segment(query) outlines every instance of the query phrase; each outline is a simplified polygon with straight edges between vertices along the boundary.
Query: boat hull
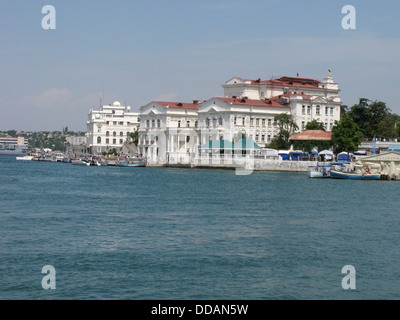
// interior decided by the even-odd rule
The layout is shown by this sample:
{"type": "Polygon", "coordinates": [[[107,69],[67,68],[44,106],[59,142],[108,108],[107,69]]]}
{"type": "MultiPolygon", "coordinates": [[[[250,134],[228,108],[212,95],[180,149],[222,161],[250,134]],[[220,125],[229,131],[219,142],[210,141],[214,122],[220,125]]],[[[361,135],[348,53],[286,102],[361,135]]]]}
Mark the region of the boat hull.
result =
{"type": "Polygon", "coordinates": [[[122,167],[145,167],[146,165],[146,163],[144,162],[139,162],[135,163],[119,163],[118,165],[122,167]]]}
{"type": "Polygon", "coordinates": [[[381,176],[380,174],[358,174],[350,173],[335,171],[332,170],[330,173],[330,177],[336,179],[345,179],[364,180],[380,180],[381,176]]]}
{"type": "Polygon", "coordinates": [[[72,160],[72,164],[75,165],[90,166],[90,163],[86,162],[87,161],[76,160],[72,160]]]}
{"type": "Polygon", "coordinates": [[[308,172],[308,176],[311,178],[329,178],[329,172],[325,171],[319,171],[313,170],[309,170],[308,172]]]}

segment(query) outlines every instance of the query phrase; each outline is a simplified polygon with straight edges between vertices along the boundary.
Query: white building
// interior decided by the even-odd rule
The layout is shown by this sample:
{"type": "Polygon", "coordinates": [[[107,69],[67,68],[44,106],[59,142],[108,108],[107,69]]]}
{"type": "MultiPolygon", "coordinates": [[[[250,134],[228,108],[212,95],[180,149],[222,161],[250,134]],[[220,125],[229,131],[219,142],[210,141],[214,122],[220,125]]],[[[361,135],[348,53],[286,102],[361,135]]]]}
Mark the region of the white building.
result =
{"type": "Polygon", "coordinates": [[[154,101],[140,108],[139,152],[147,157],[149,164],[188,163],[194,154],[198,153],[198,147],[212,140],[222,140],[235,142],[244,137],[252,139],[261,147],[266,147],[278,132],[278,127],[275,121],[275,116],[284,113],[292,114],[301,132],[304,130],[307,123],[315,119],[324,124],[327,131],[332,130],[335,120],[340,121],[340,107],[342,102],[339,96],[339,87],[330,76],[321,81],[305,78],[282,77],[265,81],[259,80],[249,80],[235,77],[224,83],[224,98],[214,98],[201,102],[186,103],[154,101]]]}
{"type": "Polygon", "coordinates": [[[130,133],[138,130],[139,120],[139,114],[137,113],[130,112],[130,107],[121,106],[121,104],[117,101],[112,104],[103,106],[97,110],[93,109],[89,111],[87,123],[87,141],[88,145],[91,149],[93,154],[100,154],[105,151],[108,151],[114,148],[119,151],[126,140],[130,138],[130,133]]]}
{"type": "Polygon", "coordinates": [[[264,80],[259,79],[255,80],[249,80],[238,77],[234,77],[226,82],[223,86],[224,90],[224,96],[227,98],[244,98],[257,100],[280,99],[282,104],[288,105],[300,131],[304,130],[307,123],[315,119],[324,124],[327,131],[331,131],[335,121],[340,121],[340,108],[342,101],[339,95],[340,90],[337,83],[335,83],[331,77],[326,77],[323,82],[313,79],[294,77],[282,77],[278,79],[264,80]]]}
{"type": "Polygon", "coordinates": [[[198,118],[199,116],[199,130],[200,144],[204,144],[210,140],[225,140],[235,142],[244,137],[252,139],[260,146],[265,146],[271,142],[278,129],[274,117],[282,113],[291,113],[290,107],[281,103],[275,99],[259,100],[240,98],[212,98],[199,105],[198,118]]]}
{"type": "Polygon", "coordinates": [[[190,155],[197,151],[198,142],[196,129],[198,125],[198,118],[197,114],[198,108],[197,100],[191,103],[169,102],[161,101],[153,101],[140,108],[140,119],[139,140],[138,147],[141,154],[147,156],[147,160],[149,164],[158,164],[160,165],[173,162],[176,163],[187,163],[190,159],[190,155]]]}

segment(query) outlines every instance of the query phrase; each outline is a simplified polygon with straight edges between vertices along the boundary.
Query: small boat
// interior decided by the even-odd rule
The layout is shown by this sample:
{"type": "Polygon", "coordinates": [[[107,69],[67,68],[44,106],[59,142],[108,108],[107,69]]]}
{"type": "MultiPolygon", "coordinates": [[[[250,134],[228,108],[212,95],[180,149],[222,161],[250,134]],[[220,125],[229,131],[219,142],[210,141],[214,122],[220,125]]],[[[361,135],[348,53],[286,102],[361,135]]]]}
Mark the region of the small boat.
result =
{"type": "Polygon", "coordinates": [[[71,161],[73,165],[77,165],[90,166],[90,162],[89,162],[85,160],[73,160],[71,161]]]}
{"type": "Polygon", "coordinates": [[[324,163],[326,162],[321,162],[314,166],[309,166],[308,175],[311,178],[329,178],[330,174],[330,171],[332,167],[332,165],[330,162],[324,163]]]}
{"type": "Polygon", "coordinates": [[[32,156],[24,156],[20,157],[16,157],[16,160],[21,161],[30,161],[34,159],[34,157],[32,156]]]}
{"type": "Polygon", "coordinates": [[[131,162],[133,163],[123,162],[119,163],[118,165],[122,167],[145,167],[146,165],[147,164],[143,161],[141,162],[131,162]]]}
{"type": "Polygon", "coordinates": [[[108,166],[108,161],[106,160],[100,160],[99,162],[101,166],[108,166]]]}
{"type": "Polygon", "coordinates": [[[330,177],[336,179],[347,179],[366,180],[380,180],[382,176],[378,173],[369,173],[371,172],[360,173],[340,172],[342,171],[331,170],[330,173],[330,177]]]}

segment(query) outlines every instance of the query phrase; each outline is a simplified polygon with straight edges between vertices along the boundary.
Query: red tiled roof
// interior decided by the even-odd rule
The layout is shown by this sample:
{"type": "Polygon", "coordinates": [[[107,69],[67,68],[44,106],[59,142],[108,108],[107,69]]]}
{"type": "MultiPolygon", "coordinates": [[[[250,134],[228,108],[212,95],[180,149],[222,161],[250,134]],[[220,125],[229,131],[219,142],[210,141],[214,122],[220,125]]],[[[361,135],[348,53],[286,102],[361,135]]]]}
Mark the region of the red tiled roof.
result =
{"type": "Polygon", "coordinates": [[[167,108],[178,109],[185,109],[194,110],[198,110],[198,104],[190,103],[173,102],[161,101],[155,101],[153,102],[161,105],[167,108]]]}
{"type": "Polygon", "coordinates": [[[282,108],[286,108],[290,109],[290,107],[286,106],[275,100],[270,99],[266,100],[259,100],[240,98],[215,98],[217,99],[224,102],[230,103],[233,105],[239,105],[256,106],[265,107],[282,108]]]}
{"type": "Polygon", "coordinates": [[[307,130],[300,133],[295,134],[291,136],[289,140],[306,141],[331,141],[332,139],[332,132],[329,132],[321,130],[307,130]]]}
{"type": "Polygon", "coordinates": [[[239,77],[235,77],[243,81],[250,81],[252,85],[263,84],[268,84],[280,86],[295,87],[314,88],[318,88],[320,83],[320,81],[313,79],[309,78],[291,77],[285,76],[278,79],[265,80],[261,80],[259,77],[257,80],[245,79],[239,77]]]}

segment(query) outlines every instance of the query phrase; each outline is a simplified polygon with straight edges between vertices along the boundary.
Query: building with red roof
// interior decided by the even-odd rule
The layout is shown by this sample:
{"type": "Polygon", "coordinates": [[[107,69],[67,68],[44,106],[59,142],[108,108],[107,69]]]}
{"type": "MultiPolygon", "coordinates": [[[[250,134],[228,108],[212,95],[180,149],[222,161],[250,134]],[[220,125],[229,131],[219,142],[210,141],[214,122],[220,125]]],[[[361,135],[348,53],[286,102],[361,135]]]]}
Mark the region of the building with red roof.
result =
{"type": "Polygon", "coordinates": [[[235,77],[225,82],[224,86],[224,98],[234,98],[239,99],[243,98],[255,100],[269,100],[278,101],[290,107],[292,115],[300,130],[304,130],[307,123],[313,120],[323,123],[327,131],[332,130],[335,122],[340,120],[340,108],[342,101],[339,95],[340,90],[338,84],[333,81],[333,78],[329,77],[324,78],[323,81],[307,78],[285,76],[278,78],[272,78],[269,80],[250,80],[239,77],[235,77]]]}

